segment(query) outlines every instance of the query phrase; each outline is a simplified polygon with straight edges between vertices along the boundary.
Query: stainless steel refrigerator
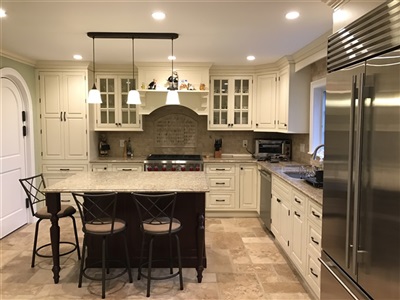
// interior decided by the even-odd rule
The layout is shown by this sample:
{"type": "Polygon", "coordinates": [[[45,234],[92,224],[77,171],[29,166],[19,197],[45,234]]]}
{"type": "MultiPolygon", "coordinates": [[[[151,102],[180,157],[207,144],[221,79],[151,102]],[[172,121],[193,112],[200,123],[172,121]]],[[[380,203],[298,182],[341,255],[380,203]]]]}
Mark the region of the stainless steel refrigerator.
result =
{"type": "Polygon", "coordinates": [[[328,40],[328,64],[325,136],[323,209],[321,268],[321,299],[400,299],[400,1],[388,1],[331,36],[328,40]]]}

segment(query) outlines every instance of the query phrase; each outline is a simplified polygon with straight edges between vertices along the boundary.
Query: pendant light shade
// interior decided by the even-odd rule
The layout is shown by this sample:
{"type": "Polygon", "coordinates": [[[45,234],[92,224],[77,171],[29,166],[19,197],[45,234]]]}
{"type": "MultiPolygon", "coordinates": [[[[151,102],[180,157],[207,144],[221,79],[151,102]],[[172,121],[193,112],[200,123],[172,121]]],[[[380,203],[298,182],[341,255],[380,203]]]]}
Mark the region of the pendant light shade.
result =
{"type": "Polygon", "coordinates": [[[132,86],[131,84],[132,89],[129,91],[127,100],[127,104],[132,104],[137,105],[141,104],[140,96],[139,92],[135,89],[134,72],[134,38],[132,38],[132,86]]]}
{"type": "Polygon", "coordinates": [[[102,103],[100,92],[101,91],[97,90],[95,82],[96,81],[95,74],[95,39],[93,36],[93,79],[94,81],[92,89],[89,92],[88,97],[88,101],[86,101],[90,104],[98,104],[102,103]]]}
{"type": "Polygon", "coordinates": [[[173,63],[174,59],[173,50],[173,39],[171,39],[171,43],[172,47],[171,56],[172,67],[171,72],[171,77],[172,83],[169,90],[167,94],[166,105],[179,105],[180,103],[179,96],[177,90],[174,85],[174,74],[173,63]]]}

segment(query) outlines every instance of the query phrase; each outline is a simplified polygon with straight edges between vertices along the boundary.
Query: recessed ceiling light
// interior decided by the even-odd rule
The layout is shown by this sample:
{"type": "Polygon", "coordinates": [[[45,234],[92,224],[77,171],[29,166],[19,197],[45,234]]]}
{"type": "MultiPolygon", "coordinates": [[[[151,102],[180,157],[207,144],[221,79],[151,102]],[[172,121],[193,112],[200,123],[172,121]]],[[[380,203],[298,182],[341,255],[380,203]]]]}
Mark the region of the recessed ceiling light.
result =
{"type": "Polygon", "coordinates": [[[299,13],[296,11],[290,11],[292,12],[288,12],[285,17],[286,17],[286,19],[290,20],[297,19],[299,17],[299,13]]]}
{"type": "Polygon", "coordinates": [[[73,58],[76,60],[82,60],[82,56],[78,54],[74,54],[76,55],[73,55],[73,58]]]}
{"type": "Polygon", "coordinates": [[[174,56],[168,56],[168,60],[176,60],[176,57],[174,56]]]}
{"type": "Polygon", "coordinates": [[[152,15],[153,19],[157,20],[161,20],[165,19],[165,13],[158,11],[156,13],[155,11],[152,15]]]}
{"type": "Polygon", "coordinates": [[[247,55],[247,60],[250,61],[251,61],[255,60],[255,56],[251,55],[249,55],[248,57],[247,55]]]}
{"type": "Polygon", "coordinates": [[[6,13],[5,10],[4,10],[0,8],[0,18],[6,17],[6,13]]]}

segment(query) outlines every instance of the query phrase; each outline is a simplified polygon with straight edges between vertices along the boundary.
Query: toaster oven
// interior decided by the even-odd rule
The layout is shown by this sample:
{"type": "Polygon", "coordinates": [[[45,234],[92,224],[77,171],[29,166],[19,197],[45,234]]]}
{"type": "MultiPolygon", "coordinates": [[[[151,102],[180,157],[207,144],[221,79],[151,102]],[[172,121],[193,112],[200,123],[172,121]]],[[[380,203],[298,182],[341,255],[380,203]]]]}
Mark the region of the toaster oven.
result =
{"type": "Polygon", "coordinates": [[[268,160],[272,158],[277,158],[281,160],[291,160],[291,140],[264,139],[255,139],[255,150],[254,157],[258,159],[264,159],[268,160]]]}

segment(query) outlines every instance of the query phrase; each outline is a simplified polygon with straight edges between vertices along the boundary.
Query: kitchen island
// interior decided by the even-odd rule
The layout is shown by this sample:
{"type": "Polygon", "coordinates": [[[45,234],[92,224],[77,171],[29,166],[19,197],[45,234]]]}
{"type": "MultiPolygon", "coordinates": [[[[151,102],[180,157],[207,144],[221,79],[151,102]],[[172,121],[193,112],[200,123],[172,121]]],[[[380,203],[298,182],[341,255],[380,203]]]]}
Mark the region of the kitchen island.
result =
{"type": "MultiPolygon", "coordinates": [[[[128,245],[132,266],[137,266],[139,261],[141,234],[135,205],[130,195],[131,192],[159,193],[164,192],[178,192],[175,213],[175,217],[181,220],[183,228],[180,234],[181,244],[182,267],[196,267],[198,283],[202,281],[202,273],[206,265],[204,226],[205,226],[205,195],[209,190],[204,172],[139,172],[135,173],[123,172],[84,172],[70,177],[50,186],[45,189],[48,212],[52,214],[50,232],[52,245],[54,282],[58,284],[60,275],[59,252],[60,231],[57,214],[61,207],[60,194],[73,192],[86,193],[118,192],[118,199],[117,216],[127,222],[127,233],[128,245]]],[[[99,241],[93,239],[88,242],[88,261],[96,261],[100,259],[99,241]]],[[[110,250],[110,255],[118,258],[121,254],[119,248],[115,247],[110,250]]],[[[155,253],[160,254],[165,253],[164,248],[155,249],[155,253]]],[[[118,245],[118,242],[109,244],[118,245]]]]}

